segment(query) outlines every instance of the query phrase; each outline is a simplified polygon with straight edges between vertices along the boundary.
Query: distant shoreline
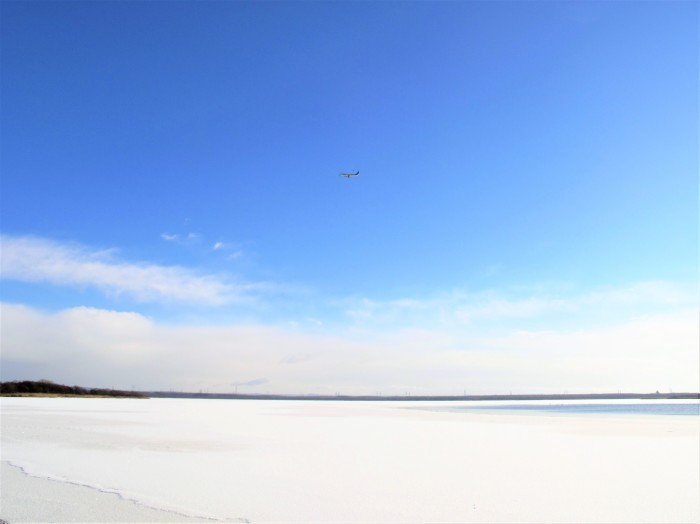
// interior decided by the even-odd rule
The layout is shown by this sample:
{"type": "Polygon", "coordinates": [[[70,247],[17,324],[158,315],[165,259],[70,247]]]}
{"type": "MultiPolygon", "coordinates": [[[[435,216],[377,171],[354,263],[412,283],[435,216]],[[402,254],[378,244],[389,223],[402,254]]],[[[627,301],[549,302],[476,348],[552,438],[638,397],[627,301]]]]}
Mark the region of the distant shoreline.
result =
{"type": "Polygon", "coordinates": [[[635,400],[648,399],[665,400],[700,399],[700,393],[603,393],[565,394],[508,394],[474,395],[397,395],[390,396],[374,395],[295,395],[271,394],[206,393],[170,392],[154,391],[144,391],[140,393],[150,398],[218,399],[265,400],[306,400],[329,401],[469,401],[505,401],[538,400],[635,400]]]}
{"type": "Polygon", "coordinates": [[[68,386],[45,380],[40,381],[22,381],[0,382],[0,397],[76,397],[99,398],[153,398],[208,399],[269,400],[357,401],[521,401],[544,400],[677,400],[700,399],[700,393],[695,392],[661,393],[604,393],[518,394],[458,395],[349,395],[279,394],[255,394],[160,391],[129,391],[101,388],[87,388],[79,386],[68,386]]]}

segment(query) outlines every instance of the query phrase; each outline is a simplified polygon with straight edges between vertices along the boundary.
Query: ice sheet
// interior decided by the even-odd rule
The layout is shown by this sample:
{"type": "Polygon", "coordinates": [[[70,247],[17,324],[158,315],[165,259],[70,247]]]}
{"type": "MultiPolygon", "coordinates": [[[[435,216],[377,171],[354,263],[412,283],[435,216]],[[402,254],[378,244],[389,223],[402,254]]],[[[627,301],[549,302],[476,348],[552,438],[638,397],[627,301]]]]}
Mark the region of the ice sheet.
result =
{"type": "Polygon", "coordinates": [[[0,511],[5,522],[15,523],[28,522],[60,522],[101,523],[124,522],[139,523],[143,522],[166,523],[189,522],[213,522],[207,519],[200,519],[147,507],[123,498],[117,493],[106,493],[96,489],[68,482],[51,480],[26,474],[20,468],[3,461],[0,465],[0,475],[2,490],[0,511]]]}
{"type": "Polygon", "coordinates": [[[700,518],[700,421],[695,417],[636,416],[628,417],[595,416],[577,417],[535,413],[524,416],[502,413],[448,412],[411,409],[426,403],[395,402],[78,399],[3,398],[2,406],[2,458],[34,475],[81,484],[150,507],[190,516],[259,522],[697,522],[700,518]]]}

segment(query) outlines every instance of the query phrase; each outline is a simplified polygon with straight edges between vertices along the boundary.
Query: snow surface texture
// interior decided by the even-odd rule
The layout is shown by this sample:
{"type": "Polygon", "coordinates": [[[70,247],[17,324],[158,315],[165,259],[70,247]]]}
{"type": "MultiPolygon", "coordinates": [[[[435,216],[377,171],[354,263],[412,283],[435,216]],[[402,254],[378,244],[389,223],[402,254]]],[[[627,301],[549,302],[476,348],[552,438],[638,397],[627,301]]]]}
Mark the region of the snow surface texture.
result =
{"type": "MultiPolygon", "coordinates": [[[[117,493],[107,493],[88,487],[64,481],[57,481],[28,475],[19,468],[11,465],[7,462],[1,462],[1,475],[3,491],[1,499],[0,511],[9,523],[20,522],[40,522],[44,523],[71,522],[89,523],[128,522],[168,523],[185,522],[213,522],[208,519],[196,519],[169,511],[162,511],[144,506],[136,502],[124,499],[117,493]]],[[[0,519],[0,524],[7,521],[0,519]]]]}
{"type": "Polygon", "coordinates": [[[492,413],[432,411],[415,407],[437,406],[441,403],[132,399],[4,398],[0,401],[2,420],[2,483],[0,517],[10,522],[46,522],[46,512],[58,507],[63,521],[145,522],[214,519],[233,522],[324,523],[604,522],[609,523],[696,522],[700,521],[700,419],[693,416],[631,416],[492,413]],[[40,489],[31,505],[25,499],[40,489]]]}

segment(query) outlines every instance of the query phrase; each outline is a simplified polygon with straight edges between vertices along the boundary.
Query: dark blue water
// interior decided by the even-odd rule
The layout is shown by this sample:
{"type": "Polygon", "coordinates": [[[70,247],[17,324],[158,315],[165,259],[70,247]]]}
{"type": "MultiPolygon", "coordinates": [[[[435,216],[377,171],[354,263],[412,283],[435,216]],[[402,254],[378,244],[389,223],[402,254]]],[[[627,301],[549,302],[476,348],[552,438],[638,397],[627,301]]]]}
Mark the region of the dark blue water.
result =
{"type": "Polygon", "coordinates": [[[517,404],[481,406],[457,406],[447,409],[462,411],[521,411],[544,412],[566,414],[582,414],[641,415],[696,416],[700,416],[700,403],[673,403],[625,404],[593,404],[517,404]]]}

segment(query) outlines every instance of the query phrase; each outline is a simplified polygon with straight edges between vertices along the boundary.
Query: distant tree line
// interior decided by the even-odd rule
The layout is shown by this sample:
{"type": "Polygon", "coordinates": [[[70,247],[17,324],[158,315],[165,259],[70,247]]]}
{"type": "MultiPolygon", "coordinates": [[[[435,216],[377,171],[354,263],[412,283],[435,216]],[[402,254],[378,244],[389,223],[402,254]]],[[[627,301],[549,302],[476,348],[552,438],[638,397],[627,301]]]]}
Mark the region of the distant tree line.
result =
{"type": "Polygon", "coordinates": [[[147,397],[142,393],[138,392],[101,388],[88,388],[77,386],[70,386],[58,384],[48,380],[41,380],[39,381],[20,381],[0,382],[0,395],[8,396],[12,395],[35,394],[58,395],[88,395],[118,397],[132,397],[143,398],[147,397]]]}

